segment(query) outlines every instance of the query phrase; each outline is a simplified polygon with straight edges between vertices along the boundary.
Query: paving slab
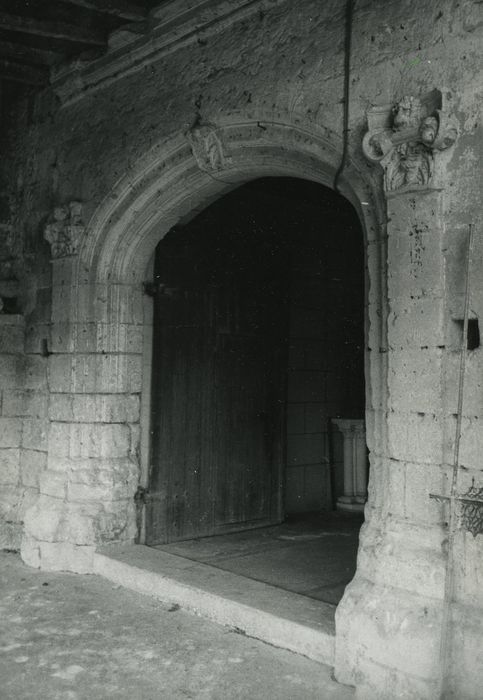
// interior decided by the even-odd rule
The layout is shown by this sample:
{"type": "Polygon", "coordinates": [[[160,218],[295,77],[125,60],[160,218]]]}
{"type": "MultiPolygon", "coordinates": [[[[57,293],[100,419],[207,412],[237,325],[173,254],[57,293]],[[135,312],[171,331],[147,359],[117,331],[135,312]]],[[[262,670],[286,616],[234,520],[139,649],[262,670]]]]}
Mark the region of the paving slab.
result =
{"type": "Polygon", "coordinates": [[[340,601],[346,586],[352,579],[355,573],[359,534],[363,518],[358,514],[333,513],[329,514],[314,513],[290,519],[279,525],[241,532],[195,539],[157,546],[158,550],[200,562],[290,591],[335,605],[340,601]]]}
{"type": "Polygon", "coordinates": [[[207,619],[238,630],[248,635],[282,648],[290,650],[326,664],[333,665],[335,646],[335,606],[207,565],[141,545],[112,545],[100,549],[94,556],[94,571],[115,583],[135,591],[152,596],[164,602],[177,605],[207,619]]]}
{"type": "Polygon", "coordinates": [[[123,700],[179,700],[189,698],[221,700],[243,699],[258,700],[348,700],[354,697],[352,689],[333,682],[328,667],[287,651],[278,649],[183,611],[177,605],[165,605],[157,600],[122,588],[98,576],[40,572],[24,565],[18,555],[0,552],[0,700],[27,700],[41,698],[47,700],[102,700],[112,698],[123,700]]]}

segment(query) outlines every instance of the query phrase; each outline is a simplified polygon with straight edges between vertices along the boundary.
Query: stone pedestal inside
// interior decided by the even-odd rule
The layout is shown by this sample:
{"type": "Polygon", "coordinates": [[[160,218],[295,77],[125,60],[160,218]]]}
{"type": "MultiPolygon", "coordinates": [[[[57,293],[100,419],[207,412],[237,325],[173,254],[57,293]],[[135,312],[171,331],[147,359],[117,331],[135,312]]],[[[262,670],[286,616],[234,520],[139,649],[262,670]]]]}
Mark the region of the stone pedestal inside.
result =
{"type": "Polygon", "coordinates": [[[332,423],[343,433],[343,460],[344,478],[343,495],[337,498],[337,510],[348,511],[363,511],[367,496],[367,476],[368,466],[364,418],[358,419],[333,419],[332,423]]]}

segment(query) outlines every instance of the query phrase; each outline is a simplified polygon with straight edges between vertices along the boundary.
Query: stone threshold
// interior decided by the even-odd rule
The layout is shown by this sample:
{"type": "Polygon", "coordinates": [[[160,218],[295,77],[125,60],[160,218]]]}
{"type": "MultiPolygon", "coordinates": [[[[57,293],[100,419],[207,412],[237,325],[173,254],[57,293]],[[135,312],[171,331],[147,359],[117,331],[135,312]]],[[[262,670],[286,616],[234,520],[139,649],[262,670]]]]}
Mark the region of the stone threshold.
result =
{"type": "Polygon", "coordinates": [[[167,604],[176,605],[185,610],[280,648],[286,649],[330,666],[334,666],[335,636],[335,606],[207,565],[141,545],[112,545],[99,549],[94,556],[94,572],[116,584],[143,594],[149,595],[167,604]]]}

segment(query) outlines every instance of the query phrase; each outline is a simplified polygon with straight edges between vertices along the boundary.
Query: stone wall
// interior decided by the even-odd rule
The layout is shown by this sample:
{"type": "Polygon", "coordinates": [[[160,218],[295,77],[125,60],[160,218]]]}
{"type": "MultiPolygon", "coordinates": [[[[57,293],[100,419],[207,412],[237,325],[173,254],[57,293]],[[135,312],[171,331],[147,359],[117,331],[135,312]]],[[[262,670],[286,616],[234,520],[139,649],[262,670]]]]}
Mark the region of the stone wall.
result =
{"type": "Polygon", "coordinates": [[[19,147],[16,138],[21,138],[21,132],[9,131],[9,125],[19,123],[22,129],[27,127],[26,105],[10,100],[6,90],[2,121],[5,129],[2,133],[0,148],[5,157],[0,179],[0,443],[0,546],[9,549],[20,549],[24,516],[37,500],[39,492],[39,477],[47,462],[48,410],[47,358],[50,335],[51,307],[51,276],[40,224],[50,197],[50,189],[43,187],[39,202],[31,190],[26,175],[42,168],[42,161],[35,167],[33,161],[25,162],[25,151],[19,147]]]}
{"type": "MultiPolygon", "coordinates": [[[[2,457],[2,483],[10,485],[7,520],[24,523],[23,558],[35,566],[90,571],[94,547],[105,541],[132,540],[136,532],[133,496],[139,479],[139,405],[142,383],[142,282],[155,245],[167,230],[236,184],[259,176],[283,174],[315,180],[330,186],[342,155],[344,2],[261,0],[257,3],[226,0],[189,16],[178,3],[178,18],[160,25],[174,10],[170,2],[158,11],[159,27],[132,46],[114,45],[110,55],[55,80],[56,95],[46,90],[31,110],[21,109],[8,135],[10,158],[2,159],[3,182],[17,204],[8,224],[19,246],[23,272],[16,277],[33,307],[24,309],[26,330],[32,313],[37,319],[25,341],[2,355],[2,422],[11,420],[3,411],[17,391],[49,394],[49,431],[43,438],[44,409],[16,409],[2,457]],[[62,244],[53,248],[49,359],[40,354],[49,302],[41,291],[49,288],[48,246],[41,238],[46,225],[58,224],[54,209],[82,202],[81,222],[72,220],[57,228],[62,244]],[[19,474],[35,484],[45,448],[48,466],[40,475],[38,500],[23,517],[16,506],[22,499],[19,474]]],[[[366,264],[366,420],[371,462],[370,492],[356,575],[337,610],[336,676],[356,686],[359,698],[436,698],[440,674],[438,654],[445,560],[445,507],[429,499],[429,492],[447,492],[454,438],[458,358],[454,343],[454,320],[462,319],[464,251],[468,222],[479,223],[481,155],[481,26],[478,3],[444,1],[383,3],[361,0],[354,9],[350,89],[349,160],[341,182],[342,193],[353,202],[364,227],[366,264]],[[434,189],[388,193],[381,165],[366,162],[360,148],[370,106],[382,105],[389,121],[390,107],[406,95],[422,96],[439,87],[450,103],[459,134],[455,144],[435,157],[434,189]]],[[[483,678],[478,652],[483,634],[482,538],[460,530],[456,538],[457,561],[451,677],[455,698],[478,698],[483,678]]],[[[473,479],[481,486],[481,348],[469,356],[461,455],[462,475],[458,488],[464,493],[473,479]]],[[[473,255],[471,314],[481,319],[483,299],[483,248],[478,234],[473,255]]]]}

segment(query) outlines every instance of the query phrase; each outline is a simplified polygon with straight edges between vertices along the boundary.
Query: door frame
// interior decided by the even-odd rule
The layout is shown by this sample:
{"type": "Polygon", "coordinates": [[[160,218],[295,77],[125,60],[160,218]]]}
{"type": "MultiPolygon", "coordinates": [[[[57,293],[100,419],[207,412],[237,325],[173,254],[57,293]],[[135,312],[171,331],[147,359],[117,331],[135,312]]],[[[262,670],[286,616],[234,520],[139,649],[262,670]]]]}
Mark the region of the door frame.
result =
{"type": "MultiPolygon", "coordinates": [[[[136,494],[146,486],[149,443],[140,416],[146,416],[150,382],[149,327],[153,323],[149,300],[142,295],[149,262],[158,241],[177,223],[182,224],[223,194],[249,180],[269,176],[293,176],[331,186],[342,155],[342,138],[323,124],[304,115],[289,114],[282,106],[276,111],[263,109],[217,114],[218,124],[207,127],[213,138],[202,129],[187,134],[184,129],[165,137],[134,163],[108,193],[89,220],[83,241],[70,257],[53,260],[53,290],[52,337],[62,337],[63,351],[48,358],[51,372],[58,369],[51,393],[62,392],[67,405],[89,392],[91,402],[100,409],[105,419],[89,432],[93,446],[92,462],[110,470],[106,488],[91,490],[81,505],[76,500],[76,490],[68,488],[77,472],[70,453],[54,451],[72,443],[71,432],[81,430],[77,425],[51,420],[47,477],[62,462],[61,481],[46,485],[26,517],[22,557],[33,564],[55,560],[57,569],[92,571],[95,547],[107,542],[132,542],[137,533],[136,494]],[[87,319],[109,331],[91,354],[86,354],[82,326],[87,319]],[[121,454],[114,466],[105,462],[105,444],[113,445],[121,454]],[[109,407],[123,404],[122,418],[109,407]],[[122,465],[122,479],[115,470],[122,465]],[[136,408],[140,398],[141,414],[136,408]]],[[[384,495],[398,478],[384,457],[387,453],[388,362],[386,348],[388,311],[387,276],[386,203],[379,175],[356,149],[349,157],[338,189],[354,206],[362,225],[366,255],[365,305],[366,309],[366,422],[371,461],[368,503],[360,553],[365,554],[364,541],[385,542],[381,536],[385,524],[384,495]]],[[[377,563],[361,555],[353,582],[348,586],[336,614],[336,627],[344,633],[335,639],[339,657],[350,652],[352,631],[357,636],[355,608],[371,602],[381,584],[376,580],[390,554],[379,547],[377,563]]]]}

